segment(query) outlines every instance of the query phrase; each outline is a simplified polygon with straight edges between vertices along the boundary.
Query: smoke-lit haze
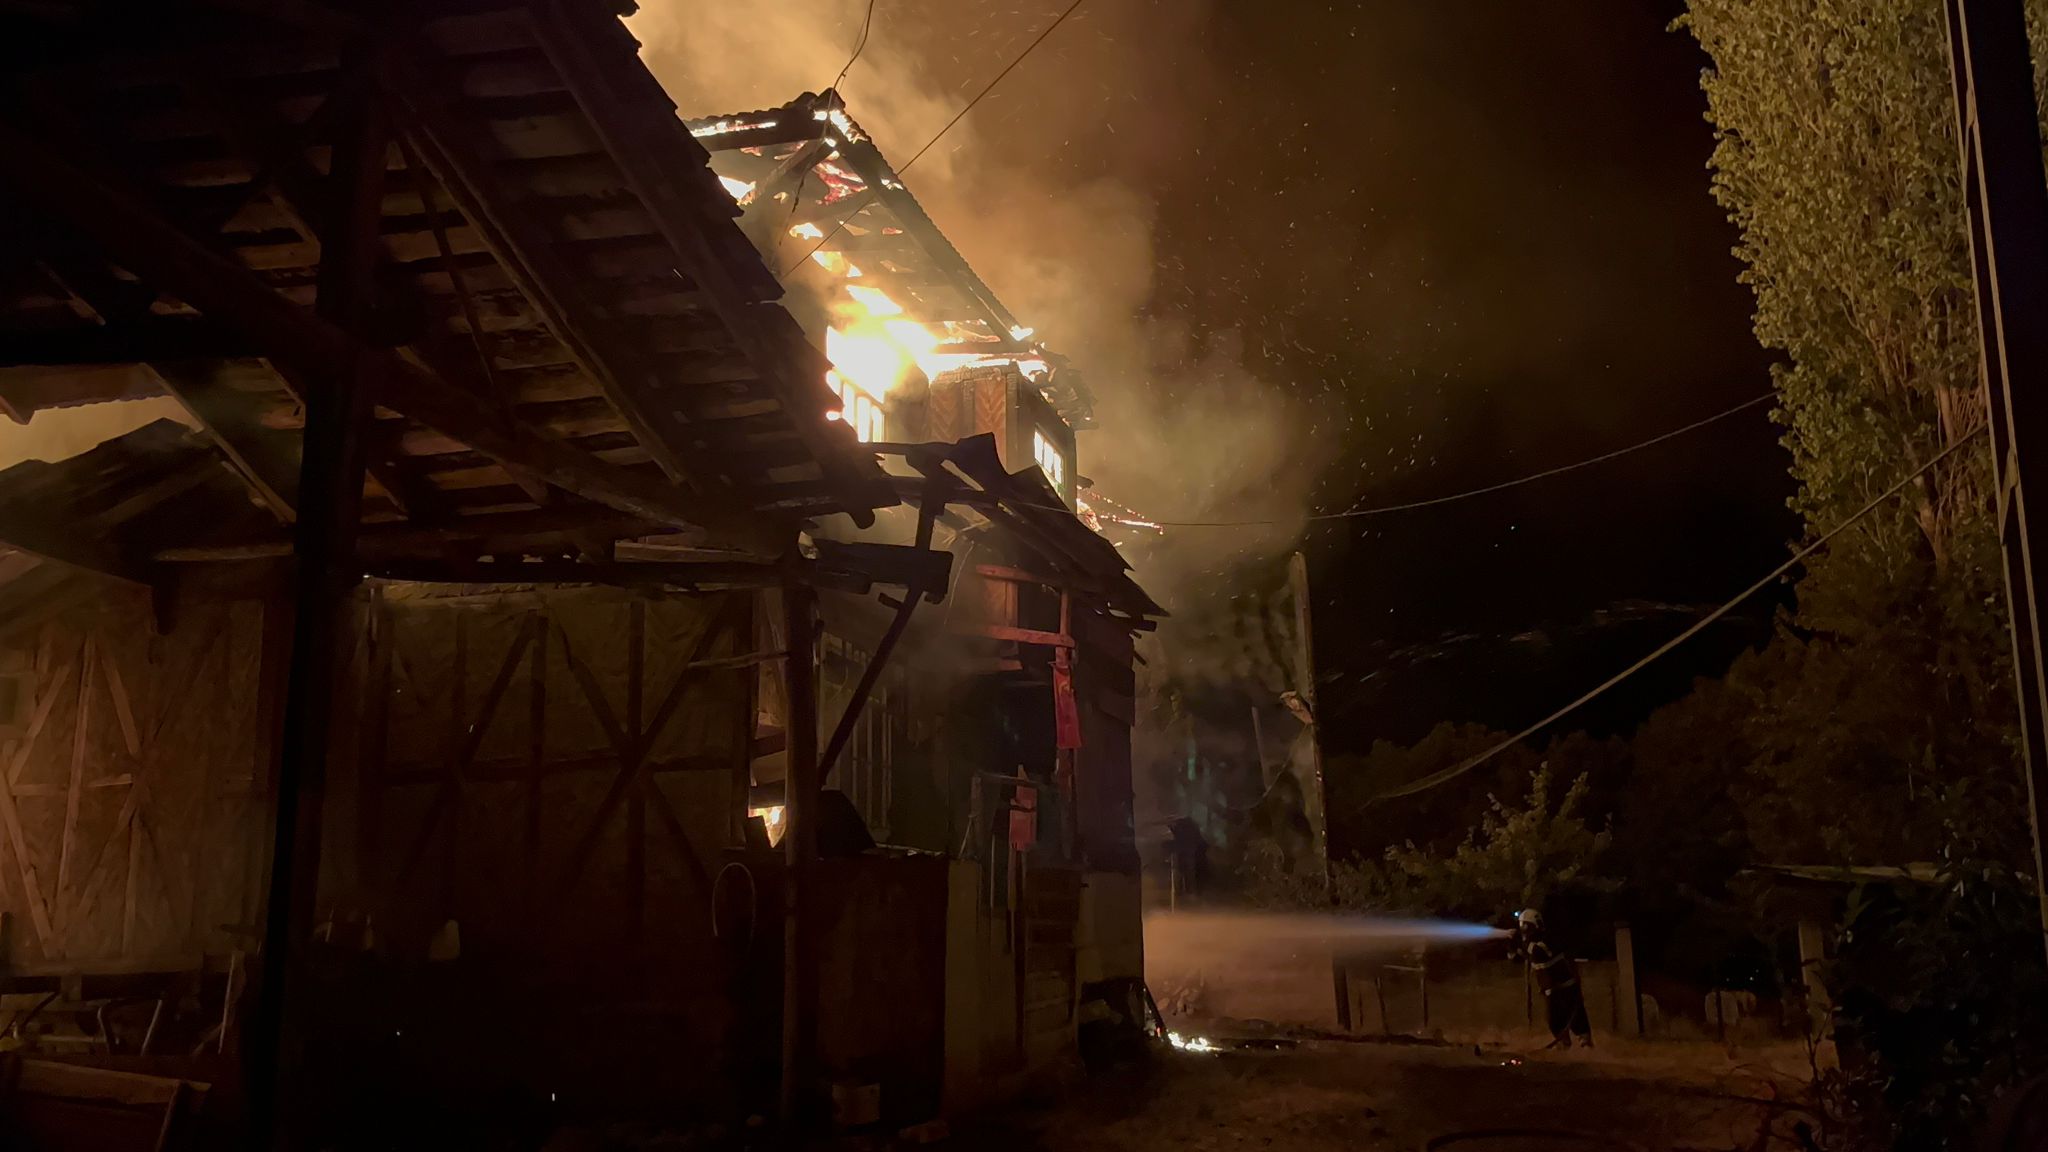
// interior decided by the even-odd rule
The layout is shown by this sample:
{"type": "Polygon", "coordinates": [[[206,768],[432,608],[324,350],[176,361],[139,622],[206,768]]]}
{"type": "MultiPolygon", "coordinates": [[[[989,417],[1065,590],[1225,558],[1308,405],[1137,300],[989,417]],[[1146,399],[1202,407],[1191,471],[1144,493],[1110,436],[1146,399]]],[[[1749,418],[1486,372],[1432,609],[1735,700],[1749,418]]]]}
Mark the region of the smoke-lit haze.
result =
{"type": "MultiPolygon", "coordinates": [[[[1101,430],[1081,434],[1080,471],[1111,497],[1148,515],[1178,519],[1275,519],[1275,527],[1220,533],[1178,533],[1134,553],[1149,591],[1178,611],[1196,588],[1241,557],[1269,554],[1292,540],[1320,464],[1310,403],[1247,369],[1240,332],[1192,328],[1181,316],[1155,308],[1156,204],[1129,167],[1074,162],[1122,135],[1138,153],[1161,158],[1200,148],[1194,114],[1173,98],[1175,91],[1208,86],[1200,37],[1210,17],[1206,0],[1169,5],[1120,1],[1084,7],[908,173],[905,180],[969,261],[1021,320],[1074,362],[1097,395],[1101,430]]],[[[760,0],[714,5],[648,0],[631,23],[650,65],[687,116],[772,107],[832,84],[857,41],[867,0],[760,0]]],[[[900,166],[1055,16],[1059,8],[901,0],[879,4],[868,45],[841,87],[850,112],[900,166]]]]}
{"type": "MultiPolygon", "coordinates": [[[[1724,409],[1768,388],[1727,223],[1709,196],[1697,46],[1665,29],[1677,0],[1335,4],[1321,0],[1089,0],[907,175],[910,185],[1005,302],[1080,366],[1100,396],[1103,430],[1083,436],[1080,468],[1108,494],[1161,519],[1259,519],[1432,497],[1591,457],[1724,409]]],[[[1570,639],[1572,628],[1618,600],[1712,604],[1783,557],[1785,462],[1759,409],[1648,453],[1477,501],[1382,519],[1318,522],[1302,537],[1312,565],[1325,715],[1346,692],[1359,699],[1325,740],[1357,746],[1449,719],[1521,724],[1608,675],[1620,652],[1570,639]],[[1386,654],[1451,633],[1511,637],[1535,628],[1561,636],[1546,673],[1535,678],[1472,666],[1379,716],[1372,705],[1386,654]]],[[[832,83],[856,40],[866,0],[645,1],[634,25],[659,76],[688,113],[771,106],[832,83]]],[[[842,86],[852,112],[900,164],[1066,6],[1061,0],[879,0],[869,46],[842,86]]],[[[1175,611],[1166,644],[1199,646],[1218,680],[1239,680],[1260,661],[1262,608],[1292,530],[1174,531],[1136,555],[1146,585],[1175,611]]]]}

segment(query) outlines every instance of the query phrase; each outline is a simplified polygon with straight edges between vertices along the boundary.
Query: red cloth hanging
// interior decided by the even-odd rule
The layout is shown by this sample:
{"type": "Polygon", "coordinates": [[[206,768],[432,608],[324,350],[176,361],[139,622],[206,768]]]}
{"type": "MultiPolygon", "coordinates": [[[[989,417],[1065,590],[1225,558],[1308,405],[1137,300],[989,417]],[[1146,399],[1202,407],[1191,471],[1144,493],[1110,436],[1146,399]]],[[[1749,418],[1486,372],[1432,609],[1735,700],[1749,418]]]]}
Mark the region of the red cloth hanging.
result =
{"type": "Polygon", "coordinates": [[[1055,649],[1053,667],[1053,690],[1056,730],[1056,748],[1064,750],[1082,748],[1082,736],[1069,649],[1061,647],[1055,649]]]}
{"type": "Polygon", "coordinates": [[[1036,787],[1020,784],[1014,788],[1012,807],[1009,813],[1009,834],[1011,849],[1022,852],[1029,850],[1037,844],[1037,820],[1036,787]]]}

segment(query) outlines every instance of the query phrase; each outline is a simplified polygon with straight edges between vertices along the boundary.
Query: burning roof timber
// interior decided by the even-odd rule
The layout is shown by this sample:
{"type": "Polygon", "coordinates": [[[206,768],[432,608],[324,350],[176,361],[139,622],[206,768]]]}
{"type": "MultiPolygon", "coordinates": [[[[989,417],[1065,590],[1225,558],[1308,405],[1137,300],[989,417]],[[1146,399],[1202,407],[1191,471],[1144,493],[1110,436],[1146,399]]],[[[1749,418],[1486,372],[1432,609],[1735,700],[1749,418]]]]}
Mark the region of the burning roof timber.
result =
{"type": "MultiPolygon", "coordinates": [[[[842,285],[869,314],[920,329],[895,340],[929,377],[954,367],[997,360],[1014,361],[1039,384],[1067,424],[1077,429],[1094,427],[1092,397],[1080,376],[1062,357],[1040,345],[967,263],[835,94],[806,94],[781,107],[686,121],[691,134],[712,152],[714,169],[742,210],[741,226],[779,272],[789,279],[821,270],[842,285]]],[[[827,347],[836,364],[857,375],[846,351],[827,347]]],[[[858,380],[870,392],[881,395],[889,384],[858,380]]]]}
{"type": "MultiPolygon", "coordinates": [[[[272,537],[294,520],[304,397],[335,386],[347,365],[378,389],[365,442],[364,522],[490,536],[489,522],[552,524],[540,541],[618,539],[681,528],[743,531],[763,513],[794,519],[846,511],[858,519],[895,500],[875,460],[838,421],[826,361],[778,301],[783,289],[733,221],[738,212],[613,13],[574,0],[425,0],[407,9],[412,22],[362,51],[364,27],[344,8],[313,4],[123,7],[121,21],[80,19],[61,5],[17,6],[0,19],[0,46],[22,95],[0,107],[0,403],[18,421],[40,410],[169,394],[183,404],[239,480],[272,537]]],[[[135,547],[227,543],[243,516],[135,547]]]]}

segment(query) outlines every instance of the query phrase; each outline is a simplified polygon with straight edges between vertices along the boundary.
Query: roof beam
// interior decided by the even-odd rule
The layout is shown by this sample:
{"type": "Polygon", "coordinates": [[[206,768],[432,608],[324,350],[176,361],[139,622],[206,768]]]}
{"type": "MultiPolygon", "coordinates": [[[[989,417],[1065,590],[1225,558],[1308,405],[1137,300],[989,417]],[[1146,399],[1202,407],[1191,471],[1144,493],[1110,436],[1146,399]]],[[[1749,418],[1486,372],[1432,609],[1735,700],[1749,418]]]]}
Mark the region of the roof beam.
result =
{"type": "Polygon", "coordinates": [[[602,315],[573,289],[579,279],[555,250],[552,238],[527,205],[497,193],[491,159],[472,142],[491,139],[491,132],[464,115],[440,89],[425,61],[395,53],[388,57],[383,80],[409,108],[414,121],[408,134],[412,154],[418,156],[547,320],[552,331],[603,390],[662,469],[675,479],[693,478],[676,449],[673,425],[647,403],[648,393],[659,385],[652,372],[628,352],[630,344],[610,318],[602,315]]]}
{"type": "Polygon", "coordinates": [[[98,574],[146,588],[150,582],[141,567],[131,563],[104,531],[88,531],[70,519],[70,509],[46,504],[24,506],[20,504],[0,507],[0,544],[79,571],[98,574]]]}
{"type": "Polygon", "coordinates": [[[243,394],[230,383],[233,365],[216,361],[158,361],[150,365],[165,390],[180,402],[258,500],[286,525],[295,522],[300,452],[294,435],[267,426],[243,394]]]}
{"type": "Polygon", "coordinates": [[[246,334],[288,379],[325,389],[338,367],[362,359],[381,388],[380,403],[430,425],[498,460],[527,468],[554,485],[608,506],[668,523],[726,530],[745,540],[755,535],[746,521],[668,484],[612,466],[504,417],[482,400],[385,349],[367,348],[332,323],[299,309],[246,269],[184,234],[132,193],[80,168],[48,143],[11,122],[0,119],[0,152],[10,156],[0,175],[20,197],[90,234],[126,266],[246,334]]]}
{"type": "Polygon", "coordinates": [[[702,201],[689,196],[690,188],[716,182],[700,158],[704,158],[653,77],[638,65],[633,41],[619,20],[596,6],[552,0],[534,0],[531,10],[542,45],[677,256],[681,269],[703,290],[734,339],[759,368],[855,522],[865,527],[873,521],[871,508],[895,502],[885,485],[864,481],[858,448],[846,427],[824,418],[832,397],[824,379],[830,364],[775,301],[783,290],[771,271],[757,265],[758,280],[750,286],[715,244],[702,201]],[[626,93],[620,88],[634,83],[653,91],[626,93]]]}
{"type": "MultiPolygon", "coordinates": [[[[409,522],[364,525],[358,535],[358,551],[365,556],[400,557],[413,550],[431,550],[437,554],[473,550],[476,555],[516,553],[535,543],[582,532],[600,533],[614,540],[663,534],[670,525],[582,502],[519,512],[460,515],[428,524],[409,522]]],[[[216,562],[280,558],[291,555],[291,539],[280,534],[250,537],[213,544],[160,548],[152,558],[162,562],[216,562]]]]}
{"type": "Polygon", "coordinates": [[[249,340],[205,318],[142,316],[122,324],[88,325],[53,331],[8,333],[0,342],[0,366],[64,367],[126,364],[154,361],[245,356],[254,354],[249,340]]]}

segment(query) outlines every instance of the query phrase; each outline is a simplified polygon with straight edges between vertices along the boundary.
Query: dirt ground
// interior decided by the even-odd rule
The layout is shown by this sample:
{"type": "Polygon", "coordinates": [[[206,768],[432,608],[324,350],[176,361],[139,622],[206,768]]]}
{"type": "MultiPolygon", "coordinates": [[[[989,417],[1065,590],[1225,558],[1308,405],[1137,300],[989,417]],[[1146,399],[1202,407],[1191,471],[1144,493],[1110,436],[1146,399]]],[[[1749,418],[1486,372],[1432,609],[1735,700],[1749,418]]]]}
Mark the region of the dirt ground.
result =
{"type": "Polygon", "coordinates": [[[1551,1152],[1597,1148],[1749,1152],[1795,1149],[1800,1054],[1788,1050],[1734,1056],[1709,1045],[1614,1045],[1589,1052],[1546,1053],[1505,1046],[1395,1044],[1322,1038],[1300,1040],[1288,1046],[1168,1053],[1148,1069],[1095,1079],[1048,1108],[1024,1109],[955,1135],[955,1144],[998,1152],[1192,1152],[1261,1149],[1289,1152],[1446,1149],[1461,1152],[1551,1152]]]}

